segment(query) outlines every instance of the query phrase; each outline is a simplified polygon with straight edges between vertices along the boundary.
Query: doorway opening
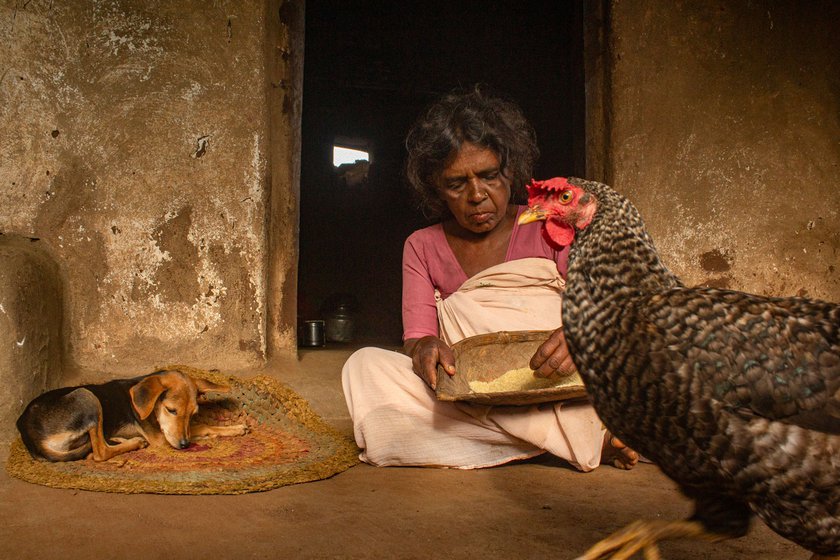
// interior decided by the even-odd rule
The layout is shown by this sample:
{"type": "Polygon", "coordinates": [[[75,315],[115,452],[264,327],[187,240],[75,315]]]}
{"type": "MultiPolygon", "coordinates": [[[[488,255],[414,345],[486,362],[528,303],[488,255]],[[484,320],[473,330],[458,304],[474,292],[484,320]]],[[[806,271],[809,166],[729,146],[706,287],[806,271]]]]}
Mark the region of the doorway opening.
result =
{"type": "Polygon", "coordinates": [[[302,128],[298,320],[326,319],[340,305],[354,316],[353,344],[394,345],[401,344],[401,259],[404,239],[413,231],[430,223],[415,206],[402,177],[405,134],[422,109],[438,96],[453,89],[480,83],[518,102],[536,130],[541,153],[535,176],[583,175],[584,120],[583,39],[582,2],[534,3],[525,10],[519,2],[496,2],[480,6],[466,2],[404,2],[307,0],[302,128]],[[335,146],[367,152],[368,157],[335,165],[335,146]]]}

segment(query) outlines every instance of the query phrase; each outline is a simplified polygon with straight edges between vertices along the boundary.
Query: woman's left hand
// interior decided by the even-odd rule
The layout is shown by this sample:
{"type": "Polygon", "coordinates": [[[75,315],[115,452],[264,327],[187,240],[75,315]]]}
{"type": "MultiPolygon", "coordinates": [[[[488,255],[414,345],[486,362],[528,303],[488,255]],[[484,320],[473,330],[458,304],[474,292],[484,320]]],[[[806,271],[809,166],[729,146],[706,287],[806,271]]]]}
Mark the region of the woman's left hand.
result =
{"type": "Polygon", "coordinates": [[[567,375],[571,373],[576,369],[571,357],[564,335],[562,326],[551,333],[549,339],[539,347],[530,361],[529,365],[535,372],[535,376],[544,378],[556,373],[563,375],[567,375]]]}

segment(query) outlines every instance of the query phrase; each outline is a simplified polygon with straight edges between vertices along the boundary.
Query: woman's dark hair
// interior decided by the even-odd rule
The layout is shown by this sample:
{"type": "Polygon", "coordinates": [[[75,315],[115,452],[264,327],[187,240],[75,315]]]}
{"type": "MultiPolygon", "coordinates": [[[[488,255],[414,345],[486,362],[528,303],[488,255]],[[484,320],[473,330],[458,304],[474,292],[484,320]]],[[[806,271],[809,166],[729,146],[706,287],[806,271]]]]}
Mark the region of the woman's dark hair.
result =
{"type": "Polygon", "coordinates": [[[437,193],[437,180],[451,154],[459,150],[465,142],[491,149],[499,157],[501,173],[511,182],[511,201],[524,201],[525,185],[531,178],[533,165],[539,154],[534,129],[526,119],[517,104],[494,95],[485,93],[483,87],[477,85],[468,91],[458,90],[445,95],[429,107],[412,126],[406,138],[407,158],[405,175],[417,198],[420,206],[428,218],[441,218],[448,212],[446,206],[437,193]]]}

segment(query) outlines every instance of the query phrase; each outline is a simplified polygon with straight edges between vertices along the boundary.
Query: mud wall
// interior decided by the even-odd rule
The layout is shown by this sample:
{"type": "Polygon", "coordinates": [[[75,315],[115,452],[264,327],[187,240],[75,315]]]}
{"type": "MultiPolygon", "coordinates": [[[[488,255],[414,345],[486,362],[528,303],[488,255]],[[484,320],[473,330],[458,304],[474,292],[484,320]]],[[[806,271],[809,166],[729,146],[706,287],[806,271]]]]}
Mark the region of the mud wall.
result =
{"type": "Polygon", "coordinates": [[[294,272],[296,268],[297,170],[299,125],[299,80],[288,54],[297,48],[295,33],[302,34],[303,3],[262,0],[200,2],[184,1],[77,0],[70,2],[1,0],[0,13],[0,232],[38,238],[57,262],[64,285],[67,351],[71,362],[86,370],[135,371],[175,362],[234,370],[261,364],[270,351],[294,348],[294,319],[277,310],[294,307],[294,272]],[[266,317],[270,303],[276,318],[266,317]],[[271,228],[282,230],[269,239],[271,228]]]}
{"type": "Polygon", "coordinates": [[[840,44],[836,30],[840,4],[831,1],[801,2],[762,0],[752,2],[655,0],[638,3],[613,0],[589,5],[587,17],[589,176],[611,183],[637,203],[667,264],[690,285],[702,284],[772,295],[802,295],[840,301],[840,193],[837,183],[840,158],[840,44]]]}
{"type": "Polygon", "coordinates": [[[62,374],[63,340],[61,331],[63,310],[60,279],[56,264],[37,240],[7,234],[0,236],[0,386],[4,387],[0,401],[0,454],[16,432],[15,421],[28,402],[48,388],[52,388],[59,384],[62,374]]]}

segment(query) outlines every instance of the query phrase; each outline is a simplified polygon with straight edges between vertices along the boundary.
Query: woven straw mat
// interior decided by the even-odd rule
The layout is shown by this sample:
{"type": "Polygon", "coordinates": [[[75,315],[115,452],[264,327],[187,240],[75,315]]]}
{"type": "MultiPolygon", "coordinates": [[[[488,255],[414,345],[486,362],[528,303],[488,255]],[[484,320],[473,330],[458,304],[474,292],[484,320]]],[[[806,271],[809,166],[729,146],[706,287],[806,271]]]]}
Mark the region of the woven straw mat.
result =
{"type": "Polygon", "coordinates": [[[212,425],[247,423],[248,431],[244,436],[208,438],[196,441],[187,449],[177,450],[168,446],[147,448],[119,455],[106,462],[82,461],[54,463],[32,459],[19,438],[12,444],[7,465],[9,474],[22,480],[51,487],[122,493],[187,494],[237,494],[268,490],[291,484],[323,479],[343,471],[358,463],[358,450],[351,440],[335,431],[313,412],[306,401],[289,388],[270,377],[261,376],[245,380],[184,366],[173,366],[168,368],[230,386],[230,393],[209,393],[204,396],[195,420],[212,425]]]}

